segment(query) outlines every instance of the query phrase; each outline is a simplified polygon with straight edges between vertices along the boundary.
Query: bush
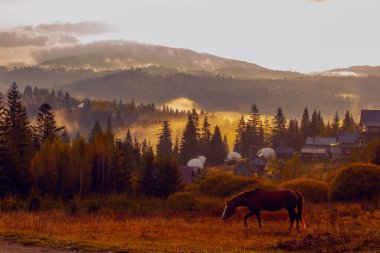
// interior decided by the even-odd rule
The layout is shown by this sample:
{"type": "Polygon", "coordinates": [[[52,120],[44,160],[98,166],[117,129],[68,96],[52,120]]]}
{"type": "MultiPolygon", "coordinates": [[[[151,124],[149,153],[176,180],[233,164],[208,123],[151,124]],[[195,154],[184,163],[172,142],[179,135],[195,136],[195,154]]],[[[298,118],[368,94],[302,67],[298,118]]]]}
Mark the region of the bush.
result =
{"type": "Polygon", "coordinates": [[[180,193],[175,193],[169,196],[169,197],[166,201],[167,206],[172,210],[179,211],[193,211],[198,210],[196,199],[193,193],[187,192],[178,192],[180,193]]]}
{"type": "Polygon", "coordinates": [[[4,198],[4,199],[1,200],[1,210],[4,211],[15,211],[24,209],[24,204],[21,200],[16,198],[11,195],[9,195],[4,198]]]}
{"type": "Polygon", "coordinates": [[[36,211],[40,210],[41,204],[40,198],[37,195],[33,194],[29,197],[28,204],[28,210],[31,211],[36,211]]]}
{"type": "Polygon", "coordinates": [[[206,195],[220,197],[226,197],[240,192],[246,189],[250,189],[255,188],[260,186],[259,182],[256,178],[252,178],[238,177],[228,174],[221,174],[212,176],[202,180],[199,185],[199,191],[206,195]]]}
{"type": "Polygon", "coordinates": [[[370,164],[362,164],[358,163],[349,165],[339,171],[332,181],[330,185],[330,195],[333,200],[338,201],[352,201],[369,200],[374,199],[380,195],[380,167],[376,165],[370,164]]]}
{"type": "Polygon", "coordinates": [[[302,193],[306,201],[314,202],[315,203],[320,202],[324,202],[328,200],[328,185],[325,183],[321,181],[312,179],[304,178],[300,178],[296,179],[284,182],[281,185],[282,188],[293,189],[291,190],[296,190],[302,193]]]}

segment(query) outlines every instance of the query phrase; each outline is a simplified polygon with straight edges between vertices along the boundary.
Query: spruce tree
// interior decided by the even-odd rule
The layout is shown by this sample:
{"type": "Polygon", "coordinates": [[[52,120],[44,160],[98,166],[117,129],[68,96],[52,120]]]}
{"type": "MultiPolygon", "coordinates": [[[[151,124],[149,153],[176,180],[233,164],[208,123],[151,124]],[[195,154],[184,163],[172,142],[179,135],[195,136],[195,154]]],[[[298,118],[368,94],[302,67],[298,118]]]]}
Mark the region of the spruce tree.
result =
{"type": "Polygon", "coordinates": [[[239,153],[242,154],[243,152],[243,142],[244,134],[246,126],[246,124],[243,115],[242,115],[239,122],[237,127],[235,131],[235,136],[234,151],[239,153]]]}
{"type": "Polygon", "coordinates": [[[229,154],[230,153],[229,148],[228,142],[226,134],[225,134],[223,138],[223,143],[226,155],[227,154],[229,154]]]}
{"type": "Polygon", "coordinates": [[[153,149],[152,147],[146,147],[142,155],[142,166],[139,172],[137,184],[138,190],[139,193],[147,197],[153,197],[156,188],[154,174],[155,176],[155,165],[154,161],[155,159],[153,149]]]}
{"type": "Polygon", "coordinates": [[[199,150],[201,155],[206,155],[210,144],[211,137],[210,124],[209,124],[207,116],[205,116],[204,119],[201,130],[199,144],[199,150]]]}
{"type": "Polygon", "coordinates": [[[102,133],[102,129],[98,120],[97,119],[91,131],[90,132],[89,139],[89,143],[93,143],[95,140],[96,136],[100,133],[102,133]]]}
{"type": "Polygon", "coordinates": [[[0,93],[0,182],[2,182],[0,185],[0,196],[1,198],[5,197],[9,184],[9,180],[6,169],[7,157],[6,137],[5,116],[5,110],[2,93],[0,93]]]}
{"type": "Polygon", "coordinates": [[[194,124],[192,115],[189,115],[187,123],[182,136],[180,151],[180,162],[182,165],[186,165],[189,160],[197,156],[198,154],[197,132],[195,124],[194,124]]]}
{"type": "Polygon", "coordinates": [[[286,141],[287,139],[287,144],[286,146],[294,148],[295,150],[299,150],[300,146],[300,130],[298,125],[298,121],[295,119],[290,119],[289,124],[287,131],[287,136],[286,141]]]}
{"type": "Polygon", "coordinates": [[[63,127],[58,128],[56,124],[55,115],[51,112],[51,108],[49,104],[45,103],[39,107],[38,112],[36,119],[36,135],[38,144],[41,145],[44,141],[48,140],[51,141],[55,138],[59,136],[61,137],[65,134],[64,133],[65,128],[63,127]]]}
{"type": "Polygon", "coordinates": [[[316,109],[315,108],[312,114],[310,126],[310,135],[311,137],[315,137],[319,136],[320,132],[319,123],[319,118],[318,113],[316,109]]]}
{"type": "Polygon", "coordinates": [[[208,160],[208,164],[212,166],[220,165],[224,164],[227,155],[226,152],[224,144],[222,138],[220,130],[218,126],[215,126],[214,132],[211,139],[209,151],[208,160]]]}
{"type": "Polygon", "coordinates": [[[170,157],[166,159],[158,159],[156,166],[157,166],[156,183],[156,189],[155,193],[157,197],[163,198],[167,198],[170,194],[180,190],[183,188],[182,179],[178,169],[177,163],[176,165],[175,160],[170,157]]]}
{"type": "Polygon", "coordinates": [[[340,122],[339,116],[337,111],[336,111],[333,121],[332,126],[331,124],[332,132],[332,136],[336,137],[337,136],[339,132],[340,122]]]}
{"type": "Polygon", "coordinates": [[[160,131],[160,133],[158,136],[157,152],[157,156],[161,157],[161,158],[165,159],[172,156],[173,152],[172,150],[173,146],[172,142],[170,125],[168,121],[163,121],[160,131]]]}
{"type": "Polygon", "coordinates": [[[342,130],[345,132],[355,132],[356,128],[356,123],[354,122],[352,114],[347,110],[344,117],[342,124],[342,130]]]}
{"type": "Polygon", "coordinates": [[[9,191],[14,193],[27,194],[29,189],[28,178],[28,171],[30,166],[30,162],[33,155],[32,142],[31,138],[32,134],[27,114],[26,109],[21,100],[21,94],[15,82],[14,82],[8,91],[7,96],[7,107],[5,111],[5,141],[7,157],[6,166],[6,173],[9,179],[9,191]]]}
{"type": "Polygon", "coordinates": [[[286,119],[283,113],[281,108],[278,108],[277,112],[273,120],[272,127],[272,144],[274,148],[280,147],[284,147],[286,144],[286,119]]]}
{"type": "Polygon", "coordinates": [[[178,163],[179,160],[180,152],[179,140],[177,135],[175,138],[175,140],[173,148],[173,155],[175,159],[178,163]]]}
{"type": "Polygon", "coordinates": [[[300,128],[301,139],[300,141],[302,146],[303,144],[304,146],[306,138],[310,136],[310,126],[311,122],[308,109],[309,108],[305,107],[302,117],[300,128]]]}

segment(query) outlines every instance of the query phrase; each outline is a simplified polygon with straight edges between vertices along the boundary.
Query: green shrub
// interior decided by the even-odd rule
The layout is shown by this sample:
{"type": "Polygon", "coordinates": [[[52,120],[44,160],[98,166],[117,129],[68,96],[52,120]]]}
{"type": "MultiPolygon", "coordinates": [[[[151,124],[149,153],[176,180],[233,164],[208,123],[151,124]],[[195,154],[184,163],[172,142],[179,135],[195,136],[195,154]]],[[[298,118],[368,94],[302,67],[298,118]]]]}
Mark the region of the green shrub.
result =
{"type": "Polygon", "coordinates": [[[338,201],[352,201],[369,200],[374,199],[380,195],[380,167],[376,165],[370,164],[362,164],[358,163],[356,164],[351,164],[344,168],[339,171],[332,181],[330,185],[330,195],[333,200],[338,201]]]}
{"type": "Polygon", "coordinates": [[[328,185],[325,183],[321,181],[312,179],[304,178],[300,178],[296,179],[284,182],[281,185],[282,188],[285,188],[300,191],[304,197],[306,201],[317,203],[318,202],[324,202],[328,200],[328,185]]]}
{"type": "Polygon", "coordinates": [[[260,186],[259,182],[256,178],[252,178],[238,177],[228,174],[220,174],[218,175],[212,176],[202,180],[199,185],[199,191],[206,195],[220,197],[227,197],[240,192],[247,189],[252,189],[260,186]]]}

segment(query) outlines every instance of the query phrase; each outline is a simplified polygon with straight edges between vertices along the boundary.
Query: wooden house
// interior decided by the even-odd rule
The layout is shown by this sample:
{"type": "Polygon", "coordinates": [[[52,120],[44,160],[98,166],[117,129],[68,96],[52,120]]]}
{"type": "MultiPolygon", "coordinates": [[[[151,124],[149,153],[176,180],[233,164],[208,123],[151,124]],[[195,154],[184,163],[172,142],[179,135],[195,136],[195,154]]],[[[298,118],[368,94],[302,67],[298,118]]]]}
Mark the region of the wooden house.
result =
{"type": "Polygon", "coordinates": [[[360,121],[360,125],[362,129],[363,139],[364,144],[367,144],[379,138],[380,138],[380,110],[362,110],[361,113],[360,121]]]}
{"type": "Polygon", "coordinates": [[[260,175],[265,173],[265,167],[267,163],[267,160],[263,157],[255,157],[242,161],[235,167],[234,171],[234,175],[237,176],[251,177],[255,175],[260,175]]]}
{"type": "Polygon", "coordinates": [[[362,147],[362,135],[359,133],[339,133],[338,136],[338,142],[341,149],[341,154],[342,156],[346,156],[351,155],[354,149],[362,147]]]}
{"type": "Polygon", "coordinates": [[[340,158],[340,154],[341,152],[339,146],[337,142],[337,138],[315,137],[307,137],[304,148],[302,148],[301,153],[302,160],[306,161],[319,160],[323,160],[336,159],[340,158]]]}

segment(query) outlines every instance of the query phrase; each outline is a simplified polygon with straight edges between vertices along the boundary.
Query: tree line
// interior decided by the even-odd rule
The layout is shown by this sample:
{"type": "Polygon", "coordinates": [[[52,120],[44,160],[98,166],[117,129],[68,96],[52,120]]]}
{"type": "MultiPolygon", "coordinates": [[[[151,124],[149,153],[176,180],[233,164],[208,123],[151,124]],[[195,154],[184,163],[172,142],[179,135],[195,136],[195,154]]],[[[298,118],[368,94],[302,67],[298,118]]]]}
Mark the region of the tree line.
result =
{"type": "Polygon", "coordinates": [[[79,134],[70,142],[65,127],[58,127],[50,104],[46,103],[40,104],[34,124],[31,124],[17,84],[13,82],[5,97],[0,96],[0,196],[3,197],[8,194],[26,196],[33,192],[43,196],[48,196],[56,198],[70,198],[75,195],[86,196],[93,194],[127,193],[133,195],[141,195],[147,197],[161,197],[165,198],[171,193],[179,190],[183,187],[181,177],[178,168],[178,162],[174,154],[165,151],[165,146],[171,134],[167,132],[169,126],[168,122],[164,121],[157,148],[157,152],[154,152],[152,145],[145,140],[141,142],[131,136],[129,129],[124,140],[116,139],[113,132],[111,120],[108,120],[107,128],[103,130],[100,123],[96,121],[90,133],[88,140],[79,134]]]}
{"type": "Polygon", "coordinates": [[[304,109],[300,124],[296,118],[286,119],[283,112],[282,108],[278,108],[275,114],[271,121],[267,116],[263,118],[259,111],[257,106],[253,105],[247,120],[242,116],[235,131],[235,137],[234,150],[238,152],[244,157],[248,157],[251,147],[270,147],[274,148],[283,147],[288,147],[293,148],[299,152],[305,143],[307,137],[337,137],[340,132],[353,132],[358,131],[358,125],[354,120],[352,114],[347,110],[342,121],[340,119],[337,111],[332,122],[327,121],[326,124],[320,111],[314,109],[311,116],[307,107],[304,109]]]}

